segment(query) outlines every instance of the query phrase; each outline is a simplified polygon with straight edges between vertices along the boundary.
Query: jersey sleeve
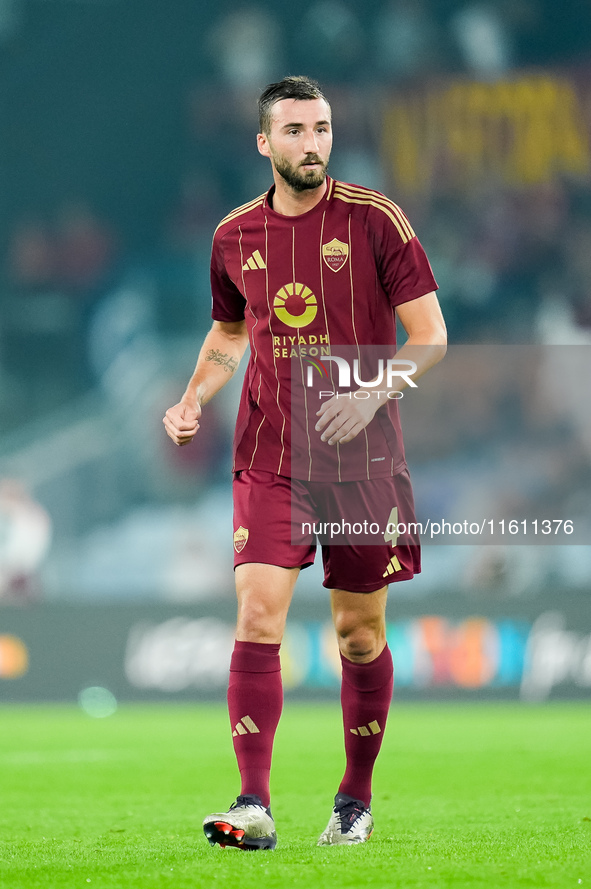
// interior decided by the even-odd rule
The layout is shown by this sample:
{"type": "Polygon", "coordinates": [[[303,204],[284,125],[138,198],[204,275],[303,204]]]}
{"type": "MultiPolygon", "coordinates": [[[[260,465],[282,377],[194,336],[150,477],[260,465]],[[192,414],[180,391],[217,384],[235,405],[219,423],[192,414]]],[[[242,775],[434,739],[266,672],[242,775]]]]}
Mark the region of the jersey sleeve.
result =
{"type": "Polygon", "coordinates": [[[400,210],[400,218],[404,221],[404,225],[396,224],[385,214],[381,217],[377,236],[378,267],[382,284],[393,307],[420,297],[438,289],[429,261],[423,248],[403,214],[400,210]]]}
{"type": "Polygon", "coordinates": [[[228,274],[224,262],[221,238],[214,237],[211,260],[210,275],[212,295],[212,316],[213,320],[224,322],[240,321],[244,319],[245,313],[246,300],[228,274]]]}

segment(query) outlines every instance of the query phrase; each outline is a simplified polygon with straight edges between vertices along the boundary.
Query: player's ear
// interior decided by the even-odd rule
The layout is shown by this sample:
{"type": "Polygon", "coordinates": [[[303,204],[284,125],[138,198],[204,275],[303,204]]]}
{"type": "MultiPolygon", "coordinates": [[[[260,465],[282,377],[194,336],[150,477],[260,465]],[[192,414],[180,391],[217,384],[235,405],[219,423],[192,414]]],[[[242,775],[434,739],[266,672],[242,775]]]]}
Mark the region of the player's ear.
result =
{"type": "Polygon", "coordinates": [[[263,133],[259,133],[257,136],[257,147],[260,154],[266,157],[271,157],[271,153],[267,136],[263,133]]]}

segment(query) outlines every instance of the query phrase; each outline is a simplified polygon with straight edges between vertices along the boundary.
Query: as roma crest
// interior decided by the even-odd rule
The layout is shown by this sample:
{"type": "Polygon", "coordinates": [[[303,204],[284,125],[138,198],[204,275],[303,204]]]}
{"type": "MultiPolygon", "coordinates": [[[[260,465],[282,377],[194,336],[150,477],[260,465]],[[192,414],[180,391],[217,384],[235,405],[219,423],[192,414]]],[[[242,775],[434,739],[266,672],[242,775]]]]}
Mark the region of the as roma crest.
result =
{"type": "Polygon", "coordinates": [[[342,242],[335,238],[330,242],[321,246],[322,250],[324,261],[332,271],[337,272],[344,266],[347,261],[349,252],[349,248],[348,244],[342,242]]]}
{"type": "Polygon", "coordinates": [[[240,525],[239,527],[235,532],[233,536],[234,548],[239,554],[244,548],[248,540],[249,535],[249,531],[240,525]]]}

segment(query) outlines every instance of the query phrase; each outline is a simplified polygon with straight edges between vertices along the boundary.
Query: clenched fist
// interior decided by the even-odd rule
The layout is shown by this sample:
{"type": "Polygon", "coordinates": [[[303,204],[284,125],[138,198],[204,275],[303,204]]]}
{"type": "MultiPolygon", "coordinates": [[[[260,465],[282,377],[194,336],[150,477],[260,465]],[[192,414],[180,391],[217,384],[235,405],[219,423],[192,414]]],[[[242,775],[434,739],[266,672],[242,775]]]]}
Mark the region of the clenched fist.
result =
{"type": "Polygon", "coordinates": [[[184,402],[180,402],[166,411],[163,421],[167,434],[177,446],[183,446],[191,442],[196,433],[199,428],[199,421],[201,414],[201,409],[200,404],[195,408],[184,402]]]}

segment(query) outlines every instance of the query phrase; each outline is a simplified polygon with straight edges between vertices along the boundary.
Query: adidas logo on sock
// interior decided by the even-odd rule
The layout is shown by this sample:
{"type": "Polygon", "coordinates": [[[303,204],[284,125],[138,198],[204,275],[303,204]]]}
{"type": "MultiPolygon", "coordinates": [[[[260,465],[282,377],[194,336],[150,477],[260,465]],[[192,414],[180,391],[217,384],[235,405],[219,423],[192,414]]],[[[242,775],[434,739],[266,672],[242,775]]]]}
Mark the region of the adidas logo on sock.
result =
{"type": "Polygon", "coordinates": [[[245,271],[247,270],[266,269],[266,264],[258,250],[256,250],[241,268],[245,271]]]}
{"type": "Polygon", "coordinates": [[[233,737],[250,733],[259,733],[259,729],[254,722],[249,716],[244,716],[237,724],[232,734],[233,737]]]}
{"type": "Polygon", "coordinates": [[[396,555],[394,555],[389,562],[385,572],[383,574],[384,578],[398,571],[402,570],[402,567],[396,555]]]}
{"type": "Polygon", "coordinates": [[[350,729],[350,732],[356,735],[364,736],[368,736],[371,734],[377,734],[381,732],[381,729],[376,719],[368,724],[368,726],[362,726],[355,728],[350,729]]]}

